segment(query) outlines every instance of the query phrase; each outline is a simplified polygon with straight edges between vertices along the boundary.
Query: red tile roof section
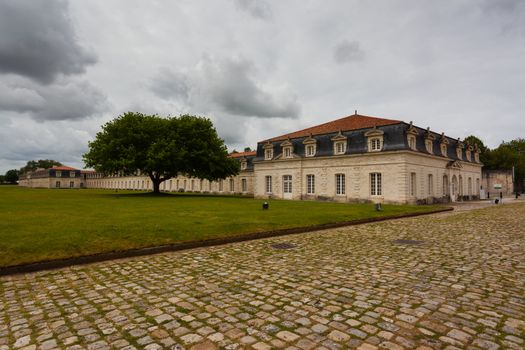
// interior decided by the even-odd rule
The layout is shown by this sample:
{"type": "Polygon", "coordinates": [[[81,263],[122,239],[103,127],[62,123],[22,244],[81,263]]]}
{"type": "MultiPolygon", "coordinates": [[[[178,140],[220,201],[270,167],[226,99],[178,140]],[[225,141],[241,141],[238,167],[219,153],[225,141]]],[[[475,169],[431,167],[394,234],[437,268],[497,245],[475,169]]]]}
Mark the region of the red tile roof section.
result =
{"type": "Polygon", "coordinates": [[[239,158],[244,156],[248,157],[250,156],[254,156],[256,155],[256,151],[251,151],[247,152],[242,152],[230,153],[229,156],[235,158],[239,158]]]}
{"type": "Polygon", "coordinates": [[[63,171],[62,170],[68,171],[66,170],[78,170],[78,169],[66,166],[54,166],[50,169],[59,170],[63,171]]]}
{"type": "Polygon", "coordinates": [[[279,136],[265,141],[275,141],[304,137],[311,135],[319,135],[337,132],[340,130],[344,132],[345,131],[355,130],[369,128],[376,126],[382,126],[402,123],[402,121],[398,120],[380,118],[356,114],[322,124],[279,136]]]}

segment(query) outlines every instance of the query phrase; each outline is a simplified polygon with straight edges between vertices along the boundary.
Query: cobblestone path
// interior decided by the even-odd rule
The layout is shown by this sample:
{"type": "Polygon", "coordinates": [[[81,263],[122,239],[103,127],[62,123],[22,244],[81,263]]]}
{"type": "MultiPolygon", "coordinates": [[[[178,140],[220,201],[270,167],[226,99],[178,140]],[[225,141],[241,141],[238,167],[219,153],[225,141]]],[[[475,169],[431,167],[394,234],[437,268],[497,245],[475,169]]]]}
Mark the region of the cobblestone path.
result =
{"type": "Polygon", "coordinates": [[[15,349],[319,349],[525,349],[525,204],[514,204],[467,212],[435,215],[234,244],[102,263],[59,270],[0,278],[0,350],[15,349]],[[294,245],[293,249],[275,249],[272,244],[287,243],[294,245]]]}

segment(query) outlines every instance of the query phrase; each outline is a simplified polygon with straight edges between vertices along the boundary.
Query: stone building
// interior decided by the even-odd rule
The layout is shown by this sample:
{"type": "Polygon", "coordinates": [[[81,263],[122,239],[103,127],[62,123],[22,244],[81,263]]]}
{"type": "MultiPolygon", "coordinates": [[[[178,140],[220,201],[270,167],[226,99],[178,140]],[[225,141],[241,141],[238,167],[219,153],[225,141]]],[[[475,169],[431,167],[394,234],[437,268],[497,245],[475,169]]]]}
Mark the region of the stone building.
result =
{"type": "MultiPolygon", "coordinates": [[[[239,152],[231,153],[230,156],[238,160],[240,164],[240,173],[235,176],[229,177],[223,180],[215,181],[211,181],[180,175],[176,177],[165,181],[161,183],[160,190],[166,192],[194,192],[224,194],[253,195],[253,183],[254,173],[253,160],[256,154],[254,151],[239,152]]],[[[153,190],[153,186],[150,178],[146,175],[141,174],[125,176],[106,176],[103,174],[94,172],[86,175],[86,187],[91,188],[116,189],[139,190],[153,190]]]]}
{"type": "Polygon", "coordinates": [[[83,175],[84,171],[66,166],[54,166],[54,167],[47,169],[40,168],[26,174],[21,174],[19,177],[19,186],[35,188],[81,188],[85,186],[85,180],[83,175]]]}
{"type": "Polygon", "coordinates": [[[479,153],[477,149],[459,140],[401,121],[365,116],[357,114],[259,142],[254,162],[254,195],[259,198],[310,199],[361,202],[410,203],[434,203],[478,198],[479,194],[482,165],[479,160],[479,153]]]}
{"type": "Polygon", "coordinates": [[[504,170],[500,169],[496,170],[492,170],[484,169],[482,172],[482,187],[484,194],[490,198],[494,198],[500,194],[500,192],[505,196],[513,195],[514,191],[514,186],[513,181],[512,170],[504,170]]]}

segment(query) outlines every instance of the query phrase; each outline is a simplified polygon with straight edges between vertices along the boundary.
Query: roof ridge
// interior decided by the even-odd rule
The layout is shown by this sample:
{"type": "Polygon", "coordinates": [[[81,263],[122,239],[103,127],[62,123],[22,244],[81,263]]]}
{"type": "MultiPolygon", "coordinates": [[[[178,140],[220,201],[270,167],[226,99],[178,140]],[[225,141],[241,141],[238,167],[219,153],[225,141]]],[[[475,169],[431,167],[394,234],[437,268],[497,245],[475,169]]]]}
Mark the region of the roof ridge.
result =
{"type": "Polygon", "coordinates": [[[369,116],[357,114],[350,115],[320,124],[296,131],[285,134],[272,138],[261,141],[261,142],[272,141],[276,141],[288,138],[296,138],[308,136],[307,134],[310,133],[314,135],[321,135],[339,131],[339,130],[343,131],[356,130],[364,128],[402,123],[401,120],[381,118],[379,117],[369,116]],[[345,121],[349,124],[344,126],[345,121]],[[353,123],[357,125],[349,125],[353,123]],[[329,126],[333,125],[333,127],[329,126]]]}

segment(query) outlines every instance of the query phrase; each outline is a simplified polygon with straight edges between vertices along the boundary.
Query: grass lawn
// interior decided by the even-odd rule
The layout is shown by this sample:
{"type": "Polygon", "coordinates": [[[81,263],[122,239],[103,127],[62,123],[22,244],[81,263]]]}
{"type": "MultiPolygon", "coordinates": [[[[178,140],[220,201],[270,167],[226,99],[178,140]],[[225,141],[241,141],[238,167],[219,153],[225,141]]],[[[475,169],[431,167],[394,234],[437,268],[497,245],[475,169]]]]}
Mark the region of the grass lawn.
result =
{"type": "Polygon", "coordinates": [[[162,245],[179,242],[201,240],[245,233],[344,221],[367,218],[433,210],[438,206],[417,206],[383,205],[383,212],[375,212],[372,204],[350,204],[323,202],[271,200],[269,210],[261,210],[262,200],[229,196],[213,196],[182,194],[168,194],[157,196],[142,192],[86,189],[82,190],[30,189],[13,186],[0,186],[0,267],[98,253],[162,245]]]}

